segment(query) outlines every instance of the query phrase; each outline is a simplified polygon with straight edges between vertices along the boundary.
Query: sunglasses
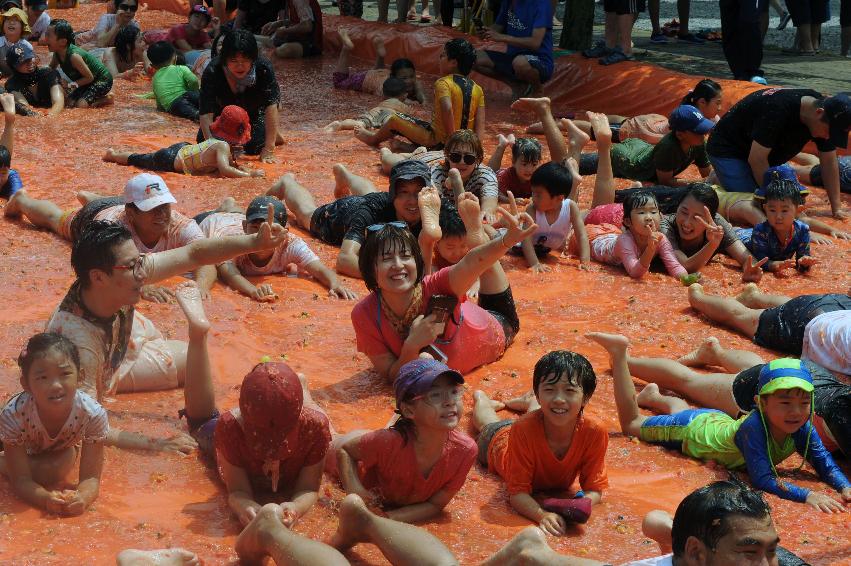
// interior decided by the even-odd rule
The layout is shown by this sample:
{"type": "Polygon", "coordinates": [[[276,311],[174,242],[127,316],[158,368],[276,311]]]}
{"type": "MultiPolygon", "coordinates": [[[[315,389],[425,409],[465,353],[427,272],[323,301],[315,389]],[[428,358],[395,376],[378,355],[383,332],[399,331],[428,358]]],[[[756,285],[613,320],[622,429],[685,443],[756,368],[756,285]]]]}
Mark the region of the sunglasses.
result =
{"type": "Polygon", "coordinates": [[[374,233],[379,232],[389,225],[400,229],[407,229],[408,225],[404,222],[400,221],[393,221],[386,223],[379,223],[368,226],[367,229],[369,232],[374,233]]]}
{"type": "Polygon", "coordinates": [[[136,12],[138,9],[138,5],[122,4],[121,3],[118,7],[119,10],[131,12],[136,12]]]}
{"type": "Polygon", "coordinates": [[[477,160],[476,156],[472,154],[464,154],[457,152],[449,153],[449,158],[450,162],[455,163],[460,163],[463,161],[466,165],[470,165],[474,164],[477,160]]]}

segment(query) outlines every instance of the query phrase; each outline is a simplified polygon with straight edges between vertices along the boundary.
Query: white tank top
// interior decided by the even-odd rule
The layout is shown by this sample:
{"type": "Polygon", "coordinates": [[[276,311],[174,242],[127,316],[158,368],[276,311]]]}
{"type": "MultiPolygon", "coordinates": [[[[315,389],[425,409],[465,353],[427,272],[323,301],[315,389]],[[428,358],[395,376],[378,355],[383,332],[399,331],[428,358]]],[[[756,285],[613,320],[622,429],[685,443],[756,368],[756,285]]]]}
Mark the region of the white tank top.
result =
{"type": "Polygon", "coordinates": [[[555,222],[551,225],[548,221],[544,212],[536,210],[536,216],[535,221],[538,227],[532,237],[532,242],[535,247],[541,246],[550,250],[561,249],[565,244],[566,240],[570,233],[572,226],[570,212],[571,199],[564,199],[561,210],[555,222]]]}

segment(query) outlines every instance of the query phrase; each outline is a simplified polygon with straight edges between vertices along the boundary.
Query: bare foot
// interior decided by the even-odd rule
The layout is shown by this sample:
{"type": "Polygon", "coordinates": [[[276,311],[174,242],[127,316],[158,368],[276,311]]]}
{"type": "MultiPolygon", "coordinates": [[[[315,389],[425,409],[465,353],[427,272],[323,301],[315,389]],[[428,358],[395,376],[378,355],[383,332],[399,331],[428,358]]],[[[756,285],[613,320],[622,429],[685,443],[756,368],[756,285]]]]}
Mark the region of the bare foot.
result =
{"type": "Polygon", "coordinates": [[[549,98],[545,97],[539,98],[520,98],[511,104],[511,110],[533,112],[537,114],[550,112],[550,106],[551,102],[549,98]]]}
{"type": "Polygon", "coordinates": [[[418,202],[421,219],[421,237],[425,237],[434,242],[440,241],[442,235],[442,231],[439,222],[441,206],[441,200],[438,190],[431,186],[427,186],[418,193],[418,202]]]}
{"type": "Polygon", "coordinates": [[[641,391],[636,395],[636,401],[639,407],[646,408],[652,408],[658,405],[658,403],[663,397],[657,384],[653,383],[647,383],[641,391]]]}
{"type": "Polygon", "coordinates": [[[703,296],[704,292],[702,285],[698,283],[694,283],[688,287],[688,296],[690,304],[693,306],[695,301],[699,300],[699,298],[703,296]]]}
{"type": "Polygon", "coordinates": [[[586,337],[597,343],[605,349],[611,356],[617,353],[626,352],[630,344],[629,339],[623,335],[595,332],[585,334],[586,337]]]}
{"type": "Polygon", "coordinates": [[[350,185],[348,177],[349,173],[345,166],[343,164],[337,163],[332,168],[335,180],[334,196],[336,200],[350,195],[350,185]]]}
{"type": "Polygon", "coordinates": [[[458,197],[457,206],[460,215],[467,230],[467,242],[471,249],[487,243],[489,240],[483,229],[480,204],[477,197],[471,193],[465,192],[458,197]]]}
{"type": "Polygon", "coordinates": [[[369,145],[374,146],[378,144],[375,142],[374,135],[367,129],[361,126],[356,126],[353,131],[354,137],[363,142],[369,145]]]}
{"type": "Polygon", "coordinates": [[[82,190],[77,192],[76,197],[79,202],[84,205],[88,204],[94,201],[99,199],[104,198],[102,195],[89,191],[82,190]]]}
{"type": "Polygon", "coordinates": [[[243,212],[242,208],[238,206],[234,198],[232,197],[225,197],[221,202],[217,208],[215,212],[243,212]]]}
{"type": "Polygon", "coordinates": [[[198,566],[202,563],[194,552],[181,548],[172,548],[147,551],[134,549],[129,549],[121,551],[116,557],[116,562],[117,566],[198,566]]]}
{"type": "Polygon", "coordinates": [[[454,198],[457,200],[464,191],[464,184],[459,171],[455,168],[451,168],[447,175],[447,181],[452,191],[454,198]]]}
{"type": "Polygon", "coordinates": [[[572,120],[563,117],[560,121],[560,129],[567,132],[570,145],[572,149],[575,148],[579,151],[587,143],[590,141],[590,135],[585,132],[576,126],[572,120]]]}
{"type": "Polygon", "coordinates": [[[611,144],[612,134],[611,127],[609,123],[608,118],[605,114],[600,113],[588,112],[588,117],[598,145],[599,145],[601,141],[606,144],[611,144]]]}
{"type": "Polygon", "coordinates": [[[102,159],[106,162],[117,162],[115,156],[117,152],[112,148],[108,148],[105,153],[102,159]]]}
{"type": "Polygon", "coordinates": [[[739,294],[735,296],[735,299],[742,304],[746,306],[751,307],[754,299],[761,294],[761,293],[758,287],[755,283],[747,283],[739,294]]]}
{"type": "Polygon", "coordinates": [[[528,412],[530,408],[533,404],[537,404],[537,400],[533,392],[529,391],[518,397],[510,399],[505,401],[505,407],[516,412],[528,412]]]}
{"type": "Polygon", "coordinates": [[[274,196],[280,200],[284,201],[285,190],[287,183],[291,183],[296,181],[295,176],[291,173],[286,173],[277,179],[274,184],[267,190],[266,195],[269,196],[274,196]]]}
{"type": "Polygon", "coordinates": [[[382,59],[386,57],[386,50],[383,38],[377,36],[377,37],[373,38],[372,42],[376,52],[376,57],[382,59]]]}
{"type": "Polygon", "coordinates": [[[343,28],[338,28],[338,34],[341,40],[341,44],[342,49],[349,51],[353,50],[354,46],[352,41],[348,34],[347,29],[343,28]]]}
{"type": "Polygon", "coordinates": [[[488,561],[488,563],[497,564],[521,564],[526,562],[525,558],[532,556],[540,556],[550,549],[543,531],[537,527],[531,526],[524,529],[517,534],[494,555],[488,561]]]}
{"type": "Polygon", "coordinates": [[[365,538],[365,529],[369,521],[371,513],[361,497],[356,494],[349,494],[341,501],[339,509],[339,521],[338,528],[327,544],[341,551],[347,550],[365,538]]]}
{"type": "Polygon", "coordinates": [[[211,326],[204,309],[200,290],[194,281],[188,281],[180,284],[175,291],[175,295],[178,303],[186,316],[190,336],[203,336],[208,332],[211,326]]]}
{"type": "Polygon", "coordinates": [[[27,196],[24,189],[20,189],[9,199],[4,209],[4,217],[9,218],[17,218],[21,216],[22,212],[20,203],[20,199],[27,196]]]}
{"type": "Polygon", "coordinates": [[[411,154],[411,157],[428,152],[427,148],[423,146],[417,146],[419,147],[415,148],[411,154]]]}
{"type": "Polygon", "coordinates": [[[502,134],[498,134],[498,145],[505,147],[513,146],[516,140],[513,134],[506,136],[502,134]]]}
{"type": "Polygon", "coordinates": [[[335,120],[324,127],[322,131],[325,133],[332,133],[338,130],[341,123],[340,121],[336,120],[335,120]]]}
{"type": "Polygon", "coordinates": [[[487,394],[480,390],[476,390],[473,394],[474,400],[474,406],[478,406],[480,404],[485,404],[489,405],[492,410],[496,412],[504,409],[506,405],[502,402],[489,398],[487,394]]]}
{"type": "Polygon", "coordinates": [[[94,101],[90,106],[92,108],[97,108],[107,106],[114,104],[114,94],[110,92],[105,96],[94,101]]]}
{"type": "MultiPolygon", "coordinates": [[[[0,104],[2,107],[3,111],[7,116],[11,116],[14,121],[15,114],[15,99],[13,94],[4,92],[3,94],[0,94],[0,104]]],[[[8,117],[5,119],[9,119],[8,117]]]]}
{"type": "Polygon", "coordinates": [[[718,339],[714,337],[707,337],[700,345],[697,349],[679,358],[677,361],[683,365],[690,367],[701,367],[709,365],[717,365],[718,359],[721,349],[718,339]]]}
{"type": "Polygon", "coordinates": [[[263,506],[249,524],[245,527],[236,540],[235,549],[240,559],[240,564],[260,564],[263,558],[267,555],[263,549],[267,547],[266,542],[271,539],[275,531],[286,528],[281,521],[281,506],[271,503],[263,506]]]}

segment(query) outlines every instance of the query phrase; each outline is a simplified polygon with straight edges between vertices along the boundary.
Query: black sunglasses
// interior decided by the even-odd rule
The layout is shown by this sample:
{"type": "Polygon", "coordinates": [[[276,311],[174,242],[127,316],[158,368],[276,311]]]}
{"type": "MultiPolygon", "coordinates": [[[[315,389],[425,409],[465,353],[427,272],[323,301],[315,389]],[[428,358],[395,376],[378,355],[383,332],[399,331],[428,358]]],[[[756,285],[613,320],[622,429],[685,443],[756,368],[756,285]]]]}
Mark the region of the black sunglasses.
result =
{"type": "Polygon", "coordinates": [[[118,7],[119,10],[132,12],[136,12],[138,9],[138,4],[134,5],[126,4],[120,4],[118,7]]]}
{"type": "Polygon", "coordinates": [[[386,223],[379,223],[368,226],[367,229],[370,232],[379,232],[387,226],[392,226],[396,228],[403,229],[407,229],[407,223],[400,221],[393,221],[386,223]]]}
{"type": "Polygon", "coordinates": [[[463,161],[467,165],[471,165],[475,163],[477,159],[476,155],[470,154],[464,154],[457,152],[449,153],[449,158],[450,162],[455,163],[460,163],[463,161]]]}

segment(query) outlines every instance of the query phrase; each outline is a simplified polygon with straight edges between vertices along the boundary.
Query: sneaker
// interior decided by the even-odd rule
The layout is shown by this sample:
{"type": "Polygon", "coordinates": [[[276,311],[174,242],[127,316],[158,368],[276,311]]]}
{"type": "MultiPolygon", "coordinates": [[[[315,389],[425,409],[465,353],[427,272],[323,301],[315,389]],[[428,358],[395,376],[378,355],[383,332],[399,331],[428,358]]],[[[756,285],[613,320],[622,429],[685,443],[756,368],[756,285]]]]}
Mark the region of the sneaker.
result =
{"type": "Polygon", "coordinates": [[[751,76],[750,82],[762,85],[768,85],[767,80],[762,76],[757,75],[752,77],[751,76]]]}
{"type": "Polygon", "coordinates": [[[677,38],[678,42],[686,43],[691,44],[702,44],[706,41],[698,37],[692,33],[688,33],[684,35],[678,35],[677,38]]]}
{"type": "Polygon", "coordinates": [[[667,36],[660,32],[661,33],[652,33],[650,38],[650,42],[656,44],[666,44],[669,42],[667,36]]]}
{"type": "Polygon", "coordinates": [[[776,29],[779,30],[784,30],[787,26],[791,19],[791,14],[787,11],[781,15],[780,21],[776,29]]]}
{"type": "Polygon", "coordinates": [[[633,55],[628,55],[623,52],[620,47],[616,47],[607,55],[599,59],[599,63],[602,65],[610,65],[615,64],[626,61],[631,61],[635,59],[633,55]]]}
{"type": "Polygon", "coordinates": [[[612,50],[605,45],[605,41],[600,41],[596,42],[592,48],[583,51],[582,55],[587,58],[597,58],[605,56],[609,54],[612,50]]]}

